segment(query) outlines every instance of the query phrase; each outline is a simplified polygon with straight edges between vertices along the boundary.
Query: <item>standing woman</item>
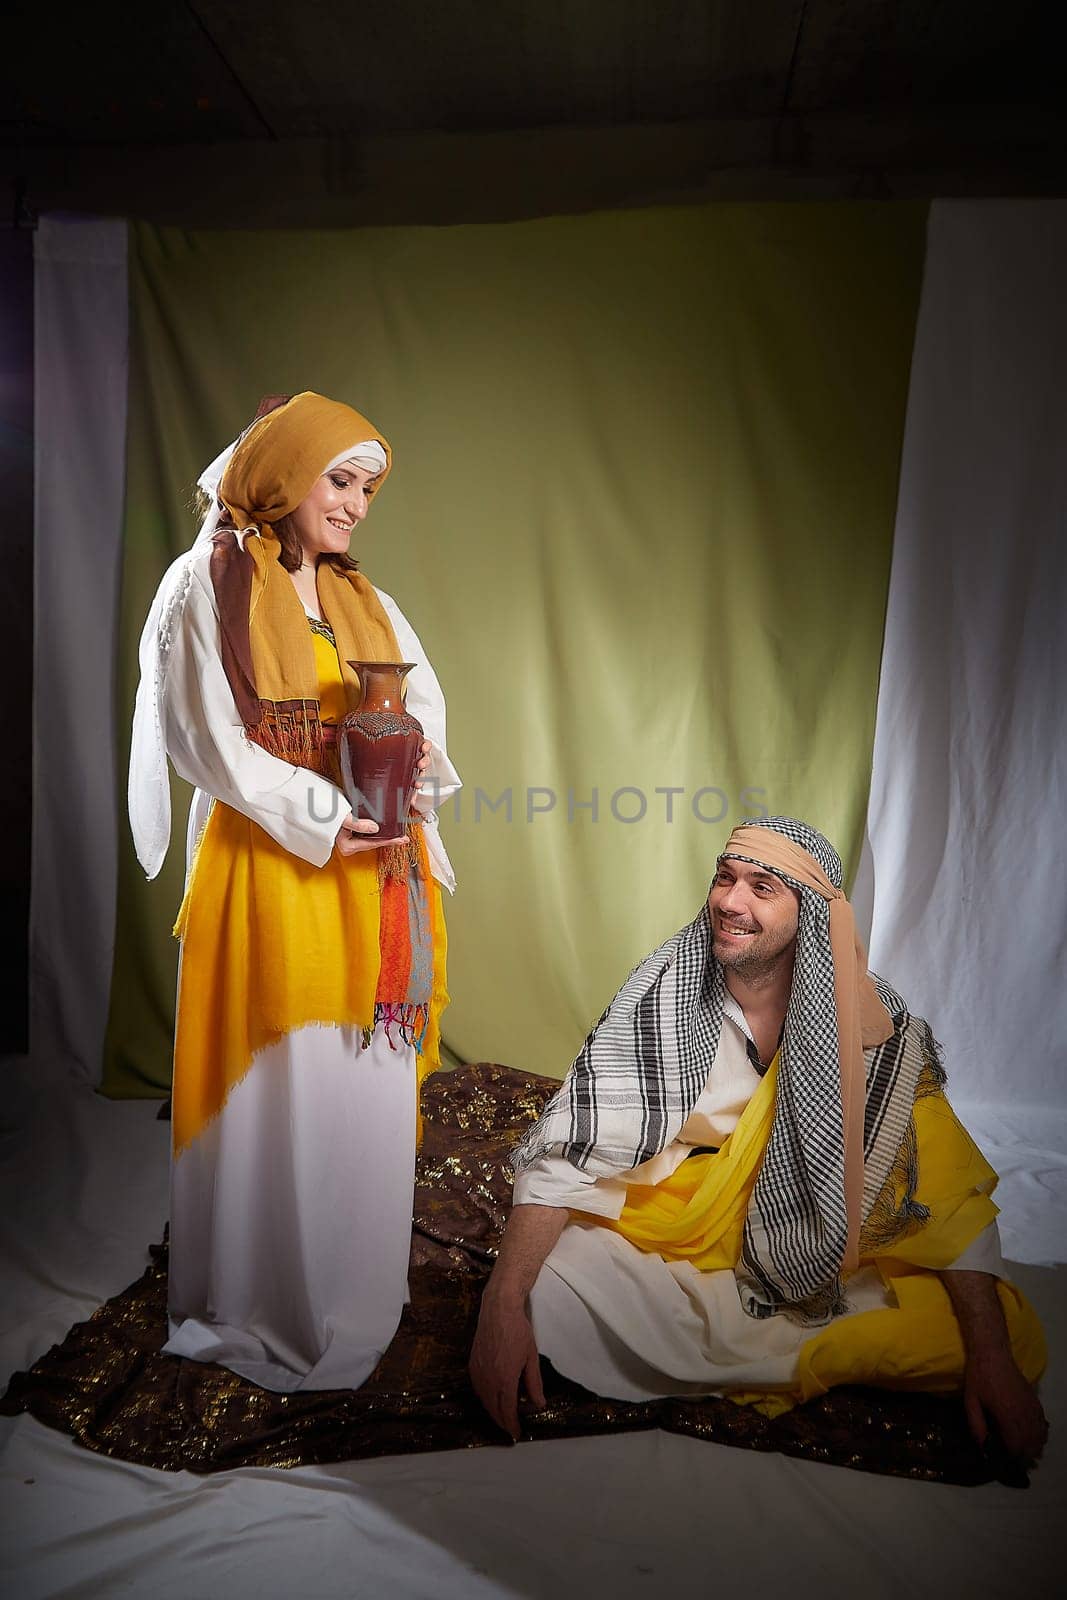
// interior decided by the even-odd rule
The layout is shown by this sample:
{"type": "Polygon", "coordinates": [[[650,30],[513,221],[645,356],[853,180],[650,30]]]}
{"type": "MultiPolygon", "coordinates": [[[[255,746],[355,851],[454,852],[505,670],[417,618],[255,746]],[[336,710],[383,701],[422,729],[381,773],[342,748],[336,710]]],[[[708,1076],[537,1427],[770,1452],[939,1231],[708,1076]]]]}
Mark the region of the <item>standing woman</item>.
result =
{"type": "Polygon", "coordinates": [[[200,479],[214,502],[195,545],[166,574],[144,630],[130,775],[130,812],[138,855],[150,878],[161,866],[170,828],[166,758],[195,787],[186,892],[176,928],[181,944],[174,1071],[169,1353],[222,1364],[270,1390],[355,1388],[369,1376],[395,1332],[406,1297],[419,1081],[439,1063],[439,1014],[447,1002],[441,886],[455,887],[432,805],[460,787],[445,751],[445,700],[417,638],[394,602],[365,579],[347,550],[391,468],[390,447],[369,421],[344,404],[309,392],[264,402],[254,422],[200,479]],[[352,659],[413,661],[405,704],[426,731],[415,822],[402,840],[382,839],[373,823],[355,820],[339,786],[335,726],[360,697],[352,659]]]}

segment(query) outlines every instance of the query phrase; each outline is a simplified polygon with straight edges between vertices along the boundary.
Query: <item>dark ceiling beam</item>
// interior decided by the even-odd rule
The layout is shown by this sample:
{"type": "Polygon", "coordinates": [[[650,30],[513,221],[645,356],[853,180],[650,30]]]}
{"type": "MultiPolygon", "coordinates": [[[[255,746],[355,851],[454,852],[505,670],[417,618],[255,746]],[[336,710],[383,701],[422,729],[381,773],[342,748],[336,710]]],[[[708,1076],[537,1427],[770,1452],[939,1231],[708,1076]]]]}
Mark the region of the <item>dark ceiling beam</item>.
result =
{"type": "Polygon", "coordinates": [[[348,0],[192,0],[216,43],[281,138],[332,138],[403,132],[480,131],[772,114],[778,105],[803,0],[523,0],[390,0],[384,5],[348,0]]]}
{"type": "Polygon", "coordinates": [[[25,181],[26,202],[34,212],[59,209],[121,215],[190,227],[264,228],[493,221],[602,208],[715,199],[1047,194],[1067,192],[1067,120],[1044,107],[976,107],[924,116],[891,113],[826,113],[588,129],[558,128],[489,134],[377,134],[356,140],[244,140],[210,145],[48,148],[0,152],[0,170],[25,181]]]}
{"type": "Polygon", "coordinates": [[[775,136],[775,155],[779,155],[787,120],[807,13],[808,0],[802,0],[797,19],[788,66],[786,72],[782,91],[781,104],[775,136]]]}
{"type": "Polygon", "coordinates": [[[790,103],[807,14],[808,0],[802,0],[797,20],[790,58],[783,87],[781,106],[781,112],[784,117],[790,108],[790,103]]]}
{"type": "Polygon", "coordinates": [[[236,89],[268,137],[273,140],[278,139],[278,133],[272,126],[247,85],[242,79],[217,40],[202,13],[203,8],[199,7],[190,0],[185,0],[186,8],[195,25],[212,50],[236,89]]]}

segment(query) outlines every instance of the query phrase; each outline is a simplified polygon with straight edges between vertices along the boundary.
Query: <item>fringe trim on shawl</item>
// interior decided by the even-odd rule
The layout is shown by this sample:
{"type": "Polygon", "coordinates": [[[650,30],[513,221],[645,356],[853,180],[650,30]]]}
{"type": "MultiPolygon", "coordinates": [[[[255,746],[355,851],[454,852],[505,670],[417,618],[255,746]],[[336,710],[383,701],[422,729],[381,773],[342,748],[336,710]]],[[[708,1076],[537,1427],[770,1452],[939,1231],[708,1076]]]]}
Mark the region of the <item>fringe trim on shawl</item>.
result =
{"type": "Polygon", "coordinates": [[[379,881],[383,883],[388,879],[406,883],[409,872],[418,873],[420,864],[417,829],[422,827],[422,817],[410,816],[406,825],[407,838],[402,842],[387,846],[378,852],[379,881]]]}
{"type": "MultiPolygon", "coordinates": [[[[862,1226],[859,1245],[860,1256],[884,1251],[892,1244],[918,1231],[930,1218],[930,1209],[915,1199],[919,1178],[917,1138],[913,1114],[892,1167],[862,1226]],[[902,1192],[899,1203],[896,1196],[902,1192]]],[[[924,1024],[921,1046],[924,1061],[915,1086],[914,1101],[942,1092],[947,1081],[940,1050],[928,1024],[924,1024]]]]}
{"type": "Polygon", "coordinates": [[[824,1326],[849,1309],[847,1297],[843,1288],[840,1276],[803,1301],[783,1305],[776,1308],[772,1306],[752,1310],[747,1304],[745,1308],[752,1316],[762,1318],[776,1313],[801,1326],[824,1326]]]}
{"type": "Polygon", "coordinates": [[[259,703],[262,715],[260,722],[246,729],[249,739],[271,754],[294,765],[302,766],[321,774],[324,770],[324,741],[317,700],[312,699],[276,702],[261,699],[259,703]]]}
{"type": "MultiPolygon", "coordinates": [[[[918,1145],[913,1114],[889,1173],[861,1228],[859,1247],[860,1256],[883,1252],[894,1243],[918,1231],[930,1220],[929,1208],[915,1199],[919,1178],[918,1145]]],[[[824,1325],[848,1309],[847,1294],[839,1276],[817,1294],[781,1311],[788,1319],[803,1325],[824,1325]]],[[[912,1102],[943,1092],[946,1080],[940,1049],[928,1025],[924,1021],[920,1047],[923,1059],[912,1102]]]]}
{"type": "MultiPolygon", "coordinates": [[[[262,716],[259,723],[246,729],[248,738],[267,752],[293,765],[302,766],[328,779],[341,787],[339,763],[336,756],[336,743],[324,733],[317,700],[300,700],[288,702],[273,702],[260,700],[262,716]]],[[[418,853],[411,830],[417,823],[408,821],[408,840],[379,850],[377,863],[380,884],[389,879],[405,882],[409,871],[417,869],[418,853]]]]}
{"type": "Polygon", "coordinates": [[[393,1034],[398,1033],[403,1044],[414,1049],[417,1056],[421,1056],[429,1022],[430,1006],[423,1004],[401,1004],[377,1002],[374,1009],[375,1025],[381,1024],[390,1049],[396,1050],[397,1046],[393,1034]]]}
{"type": "MultiPolygon", "coordinates": [[[[268,752],[294,765],[303,766],[329,779],[341,787],[340,770],[335,738],[328,737],[320,720],[318,701],[309,699],[284,702],[274,702],[260,699],[262,717],[259,723],[246,729],[249,739],[268,752]]],[[[379,881],[382,885],[388,880],[406,882],[409,872],[418,870],[419,854],[415,829],[422,827],[422,818],[413,814],[407,819],[407,840],[379,850],[377,858],[379,881]]]]}

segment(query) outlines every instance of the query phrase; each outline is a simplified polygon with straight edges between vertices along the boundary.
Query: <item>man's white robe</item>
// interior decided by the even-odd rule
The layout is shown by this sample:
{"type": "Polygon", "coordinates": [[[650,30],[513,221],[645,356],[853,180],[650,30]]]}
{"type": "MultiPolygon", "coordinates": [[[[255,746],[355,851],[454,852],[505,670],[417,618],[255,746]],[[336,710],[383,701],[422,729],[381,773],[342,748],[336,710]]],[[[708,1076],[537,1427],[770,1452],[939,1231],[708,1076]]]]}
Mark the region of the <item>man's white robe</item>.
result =
{"type": "MultiPolygon", "coordinates": [[[[560,1372],[597,1394],[632,1401],[715,1392],[722,1389],[787,1387],[795,1375],[797,1353],[814,1330],[782,1315],[756,1320],[743,1311],[732,1271],[708,1272],[640,1250],[621,1235],[580,1218],[582,1212],[617,1220],[631,1185],[657,1184],[671,1175],[697,1146],[719,1147],[732,1132],[761,1079],[747,1050],[751,1035],[740,1007],[727,993],[720,1042],[704,1088],[679,1137],[652,1159],[612,1177],[593,1177],[558,1156],[542,1156],[517,1176],[513,1203],[559,1206],[575,1212],[545,1263],[530,1296],[530,1314],[538,1349],[560,1372]]],[[[867,1266],[848,1279],[848,1316],[893,1305],[893,1299],[876,1268],[867,1266]]],[[[1005,1276],[995,1220],[953,1264],[953,1270],[967,1269],[1005,1276]]]]}

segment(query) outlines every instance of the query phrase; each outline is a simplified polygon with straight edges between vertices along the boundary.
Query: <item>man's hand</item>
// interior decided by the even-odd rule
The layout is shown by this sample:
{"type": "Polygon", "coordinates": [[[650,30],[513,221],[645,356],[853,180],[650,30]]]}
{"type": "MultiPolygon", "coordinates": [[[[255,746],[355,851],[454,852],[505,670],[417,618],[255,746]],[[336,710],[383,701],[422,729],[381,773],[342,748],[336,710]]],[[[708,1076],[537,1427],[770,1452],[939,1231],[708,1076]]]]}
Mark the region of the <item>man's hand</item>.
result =
{"type": "Polygon", "coordinates": [[[1025,1467],[1038,1459],[1047,1440],[1048,1426],[1037,1394],[1016,1365],[993,1275],[967,1270],[946,1270],[941,1275],[959,1323],[966,1354],[963,1400],[969,1428],[978,1445],[985,1446],[992,1427],[1005,1453],[1025,1467]]]}
{"type": "Polygon", "coordinates": [[[490,1286],[484,1294],[469,1364],[471,1381],[477,1395],[492,1419],[517,1442],[520,1436],[518,1401],[521,1384],[536,1407],[543,1408],[545,1403],[537,1349],[529,1317],[521,1301],[508,1301],[494,1294],[490,1286]]]}
{"type": "Polygon", "coordinates": [[[964,1404],[970,1432],[980,1445],[985,1445],[992,1425],[1007,1455],[1026,1465],[1035,1462],[1043,1451],[1048,1435],[1048,1424],[1036,1392],[1020,1371],[1010,1355],[991,1358],[983,1356],[968,1359],[964,1385],[964,1404]]]}
{"type": "Polygon", "coordinates": [[[476,1394],[493,1420],[517,1443],[520,1433],[518,1406],[520,1384],[538,1409],[545,1405],[536,1344],[527,1309],[527,1298],[545,1261],[558,1240],[568,1219],[568,1210],[539,1204],[514,1205],[500,1245],[497,1262],[482,1298],[479,1320],[470,1358],[470,1376],[476,1394]]]}

